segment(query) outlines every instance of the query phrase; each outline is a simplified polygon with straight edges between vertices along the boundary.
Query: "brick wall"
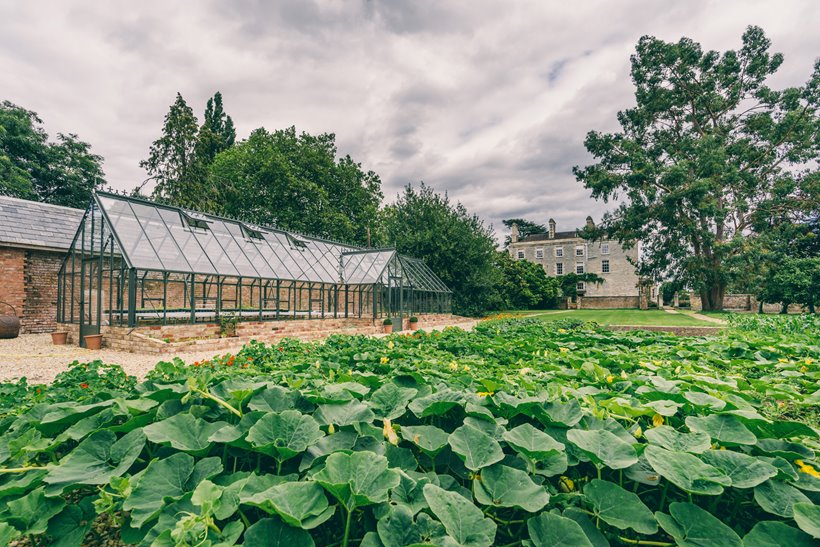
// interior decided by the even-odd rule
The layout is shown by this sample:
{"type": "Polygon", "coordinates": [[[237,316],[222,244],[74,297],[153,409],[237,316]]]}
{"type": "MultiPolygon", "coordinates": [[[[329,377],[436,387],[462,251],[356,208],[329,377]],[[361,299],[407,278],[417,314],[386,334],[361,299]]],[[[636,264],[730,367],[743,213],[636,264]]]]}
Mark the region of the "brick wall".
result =
{"type": "Polygon", "coordinates": [[[25,294],[25,301],[22,322],[22,331],[28,333],[52,332],[56,327],[58,275],[64,255],[60,253],[30,250],[26,252],[26,256],[24,268],[25,294]]]}
{"type": "MultiPolygon", "coordinates": [[[[25,258],[26,250],[7,248],[0,248],[0,301],[6,302],[15,308],[18,316],[22,316],[25,297],[24,270],[25,258]]],[[[12,310],[8,306],[0,305],[0,314],[4,315],[12,314],[12,310]]]]}
{"type": "Polygon", "coordinates": [[[577,298],[577,309],[603,309],[626,308],[638,308],[640,304],[639,300],[639,296],[585,296],[577,298]]]}

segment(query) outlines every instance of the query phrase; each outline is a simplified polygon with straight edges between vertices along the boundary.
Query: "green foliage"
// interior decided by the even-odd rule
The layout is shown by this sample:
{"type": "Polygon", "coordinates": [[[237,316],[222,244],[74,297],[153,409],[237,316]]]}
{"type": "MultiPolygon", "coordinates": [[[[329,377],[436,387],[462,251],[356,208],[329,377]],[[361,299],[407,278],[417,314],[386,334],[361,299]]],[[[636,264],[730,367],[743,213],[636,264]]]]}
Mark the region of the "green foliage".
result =
{"type": "Polygon", "coordinates": [[[48,143],[48,136],[41,126],[43,122],[36,114],[4,100],[0,105],[0,194],[78,208],[86,208],[92,191],[102,187],[105,183],[101,156],[92,153],[90,144],[79,140],[78,135],[58,133],[56,142],[48,143]]]}
{"type": "Polygon", "coordinates": [[[23,536],[68,547],[89,543],[100,522],[108,522],[124,543],[139,545],[385,545],[592,545],[619,544],[742,545],[805,545],[817,536],[818,415],[820,368],[816,333],[738,330],[713,338],[677,337],[655,332],[615,332],[564,322],[561,328],[536,320],[489,320],[468,333],[458,329],[383,338],[338,335],[321,342],[284,341],[270,346],[253,342],[238,353],[188,365],[178,360],[158,365],[144,382],[118,384],[113,368],[93,367],[97,379],[76,365],[70,378],[92,384],[78,401],[64,379],[18,411],[10,398],[0,399],[0,540],[23,536]]]}
{"type": "Polygon", "coordinates": [[[496,253],[492,230],[484,225],[476,215],[471,215],[461,203],[453,204],[446,195],[439,194],[423,183],[416,188],[408,185],[393,204],[386,206],[383,212],[383,242],[388,245],[394,245],[399,252],[422,259],[453,292],[453,312],[462,315],[476,315],[491,309],[503,309],[503,304],[497,292],[491,289],[501,283],[500,271],[495,266],[496,253]]]}
{"type": "Polygon", "coordinates": [[[807,307],[811,313],[815,312],[816,307],[820,305],[820,258],[814,257],[812,258],[786,258],[770,268],[766,277],[763,282],[764,284],[758,296],[762,302],[777,303],[783,304],[784,308],[790,304],[799,304],[807,307]]]}
{"type": "MultiPolygon", "coordinates": [[[[521,218],[514,218],[512,219],[506,219],[502,220],[502,223],[506,228],[511,229],[513,224],[517,225],[519,232],[519,240],[533,234],[541,234],[549,232],[546,226],[521,218]]],[[[511,241],[511,236],[506,236],[504,242],[504,247],[507,248],[511,241]]]]}
{"type": "Polygon", "coordinates": [[[496,267],[501,274],[499,283],[495,288],[498,300],[502,302],[501,309],[545,309],[554,308],[558,303],[560,278],[548,277],[542,266],[536,263],[524,260],[515,260],[506,252],[497,252],[495,256],[496,267]]]}
{"type": "Polygon", "coordinates": [[[741,50],[724,52],[706,51],[688,37],[671,44],[650,36],[642,37],[631,60],[637,106],[618,113],[621,132],[609,134],[589,132],[584,144],[599,162],[573,171],[597,199],[625,198],[621,205],[603,220],[606,233],[628,244],[639,240],[644,243],[640,274],[657,279],[674,277],[701,292],[704,309],[721,309],[724,292],[734,273],[744,270],[733,266],[749,251],[744,234],[771,217],[798,218],[817,193],[817,169],[804,167],[817,157],[818,105],[820,98],[820,63],[816,63],[806,86],[774,91],[765,82],[782,65],[783,55],[769,53],[770,42],[759,27],[749,27],[743,35],[741,50]]]}
{"type": "Polygon", "coordinates": [[[574,272],[568,272],[561,276],[558,276],[557,279],[560,284],[561,296],[575,298],[578,294],[578,283],[582,282],[585,283],[600,284],[604,282],[605,280],[596,274],[589,272],[582,274],[578,274],[574,272]]]}
{"type": "Polygon", "coordinates": [[[294,126],[284,130],[269,132],[263,128],[253,131],[247,139],[218,154],[209,170],[209,186],[217,192],[216,202],[209,211],[283,229],[361,244],[367,244],[369,231],[375,227],[381,197],[380,178],[373,171],[365,171],[347,155],[337,159],[335,135],[326,133],[316,136],[305,133],[297,134],[294,126]]]}

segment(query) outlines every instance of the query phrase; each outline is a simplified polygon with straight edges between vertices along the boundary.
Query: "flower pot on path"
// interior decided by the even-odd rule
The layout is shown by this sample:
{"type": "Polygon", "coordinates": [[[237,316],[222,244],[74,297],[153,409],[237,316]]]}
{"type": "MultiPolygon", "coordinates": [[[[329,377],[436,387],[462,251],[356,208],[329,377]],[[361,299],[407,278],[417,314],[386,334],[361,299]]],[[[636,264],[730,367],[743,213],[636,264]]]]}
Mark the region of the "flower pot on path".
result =
{"type": "Polygon", "coordinates": [[[392,324],[388,324],[383,326],[384,328],[384,332],[385,334],[389,334],[392,333],[393,329],[393,325],[392,324]]]}
{"type": "Polygon", "coordinates": [[[85,344],[86,348],[92,350],[99,350],[101,347],[102,335],[98,334],[96,335],[90,335],[84,336],[85,344]]]}
{"type": "Polygon", "coordinates": [[[52,341],[53,345],[65,345],[67,342],[67,338],[68,332],[51,332],[52,341]]]}
{"type": "Polygon", "coordinates": [[[413,331],[419,330],[418,329],[418,321],[412,321],[408,323],[409,325],[409,329],[413,331]]]}

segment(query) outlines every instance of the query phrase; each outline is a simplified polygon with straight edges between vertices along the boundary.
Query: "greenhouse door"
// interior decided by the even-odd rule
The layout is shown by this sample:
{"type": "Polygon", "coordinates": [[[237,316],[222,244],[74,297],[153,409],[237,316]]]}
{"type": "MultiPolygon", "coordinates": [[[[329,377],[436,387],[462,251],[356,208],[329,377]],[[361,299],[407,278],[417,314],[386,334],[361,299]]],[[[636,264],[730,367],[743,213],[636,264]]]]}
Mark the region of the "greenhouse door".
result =
{"type": "Polygon", "coordinates": [[[80,305],[79,344],[82,348],[86,346],[84,336],[100,334],[100,317],[98,307],[100,295],[100,278],[101,274],[99,258],[86,258],[82,260],[81,273],[81,284],[80,305]]]}
{"type": "Polygon", "coordinates": [[[394,326],[394,330],[401,330],[396,328],[395,325],[402,325],[403,309],[403,278],[399,276],[390,276],[388,282],[388,295],[387,316],[393,319],[394,326]]]}

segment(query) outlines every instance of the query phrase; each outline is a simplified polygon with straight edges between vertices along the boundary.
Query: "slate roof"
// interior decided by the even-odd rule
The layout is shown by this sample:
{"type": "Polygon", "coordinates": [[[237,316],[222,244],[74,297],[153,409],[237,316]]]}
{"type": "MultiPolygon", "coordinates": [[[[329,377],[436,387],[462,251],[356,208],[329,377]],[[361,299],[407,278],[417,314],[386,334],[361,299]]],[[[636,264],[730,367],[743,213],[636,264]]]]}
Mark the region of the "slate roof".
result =
{"type": "Polygon", "coordinates": [[[548,233],[531,234],[519,240],[519,242],[545,241],[552,240],[557,240],[575,238],[579,237],[576,230],[571,231],[555,232],[555,238],[550,239],[548,233]]]}
{"type": "Polygon", "coordinates": [[[65,251],[69,249],[85,211],[77,209],[4,196],[0,196],[0,246],[34,248],[65,251]]]}

